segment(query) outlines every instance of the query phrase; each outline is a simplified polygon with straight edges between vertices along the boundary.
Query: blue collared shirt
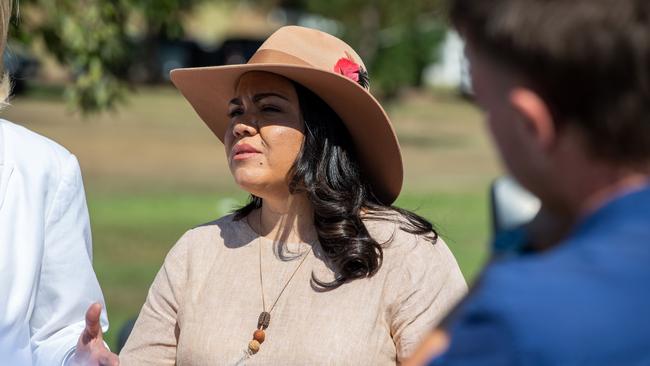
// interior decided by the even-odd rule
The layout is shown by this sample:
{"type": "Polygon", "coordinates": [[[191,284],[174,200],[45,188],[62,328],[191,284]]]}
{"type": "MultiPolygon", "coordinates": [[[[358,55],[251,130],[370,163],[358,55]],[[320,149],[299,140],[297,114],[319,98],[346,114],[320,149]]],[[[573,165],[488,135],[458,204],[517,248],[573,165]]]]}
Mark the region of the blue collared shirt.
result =
{"type": "Polygon", "coordinates": [[[552,250],[512,257],[491,264],[484,273],[472,294],[455,312],[448,327],[452,339],[449,350],[429,365],[650,365],[650,185],[642,190],[630,193],[609,203],[583,221],[566,241],[552,250]]]}

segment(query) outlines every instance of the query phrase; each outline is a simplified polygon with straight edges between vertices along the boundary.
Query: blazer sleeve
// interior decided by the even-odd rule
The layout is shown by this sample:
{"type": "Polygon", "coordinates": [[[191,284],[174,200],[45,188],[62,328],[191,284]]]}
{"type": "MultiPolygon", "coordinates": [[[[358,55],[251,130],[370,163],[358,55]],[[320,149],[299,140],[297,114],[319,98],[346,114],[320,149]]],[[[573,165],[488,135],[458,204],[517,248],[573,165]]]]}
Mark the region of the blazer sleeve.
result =
{"type": "Polygon", "coordinates": [[[514,329],[510,315],[512,311],[503,300],[509,298],[508,287],[500,283],[494,284],[489,279],[489,270],[479,281],[473,290],[454,313],[447,330],[451,338],[449,348],[441,355],[430,361],[429,366],[457,366],[484,365],[488,366],[517,365],[526,364],[525,360],[521,359],[518,350],[517,338],[514,334],[514,329]]]}
{"type": "Polygon", "coordinates": [[[179,321],[179,314],[183,300],[183,290],[186,286],[187,276],[187,233],[178,242],[169,252],[150,289],[147,297],[132,331],[124,347],[120,353],[120,366],[139,365],[175,365],[178,340],[180,330],[179,321]]]}
{"type": "MultiPolygon", "coordinates": [[[[85,314],[88,307],[95,302],[105,304],[100,287],[92,266],[92,248],[89,218],[79,164],[74,155],[68,153],[61,161],[61,172],[52,203],[46,214],[44,228],[44,250],[39,281],[34,299],[33,313],[30,319],[31,341],[35,365],[60,365],[65,357],[73,350],[85,325],[85,314]]],[[[106,331],[108,327],[105,305],[101,317],[102,330],[106,331]]]]}
{"type": "Polygon", "coordinates": [[[430,361],[429,366],[466,366],[477,365],[494,366],[521,365],[523,361],[516,358],[515,341],[508,330],[506,324],[493,312],[477,307],[466,312],[463,317],[451,333],[452,340],[449,349],[437,358],[430,361]]]}

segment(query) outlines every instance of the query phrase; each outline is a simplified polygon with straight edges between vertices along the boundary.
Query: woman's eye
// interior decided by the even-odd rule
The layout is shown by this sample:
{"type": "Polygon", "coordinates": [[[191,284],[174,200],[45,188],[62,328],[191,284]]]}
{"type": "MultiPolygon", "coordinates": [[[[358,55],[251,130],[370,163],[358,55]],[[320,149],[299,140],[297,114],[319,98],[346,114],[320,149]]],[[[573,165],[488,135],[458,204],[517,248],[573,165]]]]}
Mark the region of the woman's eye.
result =
{"type": "Polygon", "coordinates": [[[261,109],[265,112],[280,112],[282,111],[278,108],[274,106],[266,106],[261,109]]]}
{"type": "Polygon", "coordinates": [[[228,116],[231,118],[241,115],[244,112],[240,109],[234,109],[228,113],[228,116]]]}

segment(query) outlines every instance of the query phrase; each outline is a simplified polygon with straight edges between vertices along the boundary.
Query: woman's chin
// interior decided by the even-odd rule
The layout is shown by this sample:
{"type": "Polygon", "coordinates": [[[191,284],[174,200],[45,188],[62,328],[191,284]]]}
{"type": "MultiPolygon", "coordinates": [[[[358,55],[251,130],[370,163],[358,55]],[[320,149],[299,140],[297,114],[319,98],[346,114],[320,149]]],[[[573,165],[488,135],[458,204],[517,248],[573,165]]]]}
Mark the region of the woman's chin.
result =
{"type": "Polygon", "coordinates": [[[263,180],[256,176],[251,176],[244,174],[235,174],[234,176],[236,184],[242,189],[252,194],[257,195],[262,190],[264,186],[266,186],[263,180]]]}

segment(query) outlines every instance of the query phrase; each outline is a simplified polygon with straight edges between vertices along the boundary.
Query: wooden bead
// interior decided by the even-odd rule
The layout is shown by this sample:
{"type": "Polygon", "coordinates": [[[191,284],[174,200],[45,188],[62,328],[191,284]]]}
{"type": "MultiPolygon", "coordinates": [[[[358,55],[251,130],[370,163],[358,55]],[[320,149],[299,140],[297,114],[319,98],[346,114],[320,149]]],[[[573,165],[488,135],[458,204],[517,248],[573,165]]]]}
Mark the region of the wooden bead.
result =
{"type": "Polygon", "coordinates": [[[251,340],[248,346],[250,351],[254,354],[258,352],[260,348],[260,342],[259,342],[256,340],[251,340]]]}
{"type": "Polygon", "coordinates": [[[269,325],[271,316],[269,315],[271,314],[265,311],[261,313],[258,319],[258,329],[262,329],[262,330],[266,329],[269,325]]]}
{"type": "Polygon", "coordinates": [[[265,332],[262,330],[256,330],[253,335],[253,339],[259,342],[260,344],[264,342],[265,338],[265,332]]]}

